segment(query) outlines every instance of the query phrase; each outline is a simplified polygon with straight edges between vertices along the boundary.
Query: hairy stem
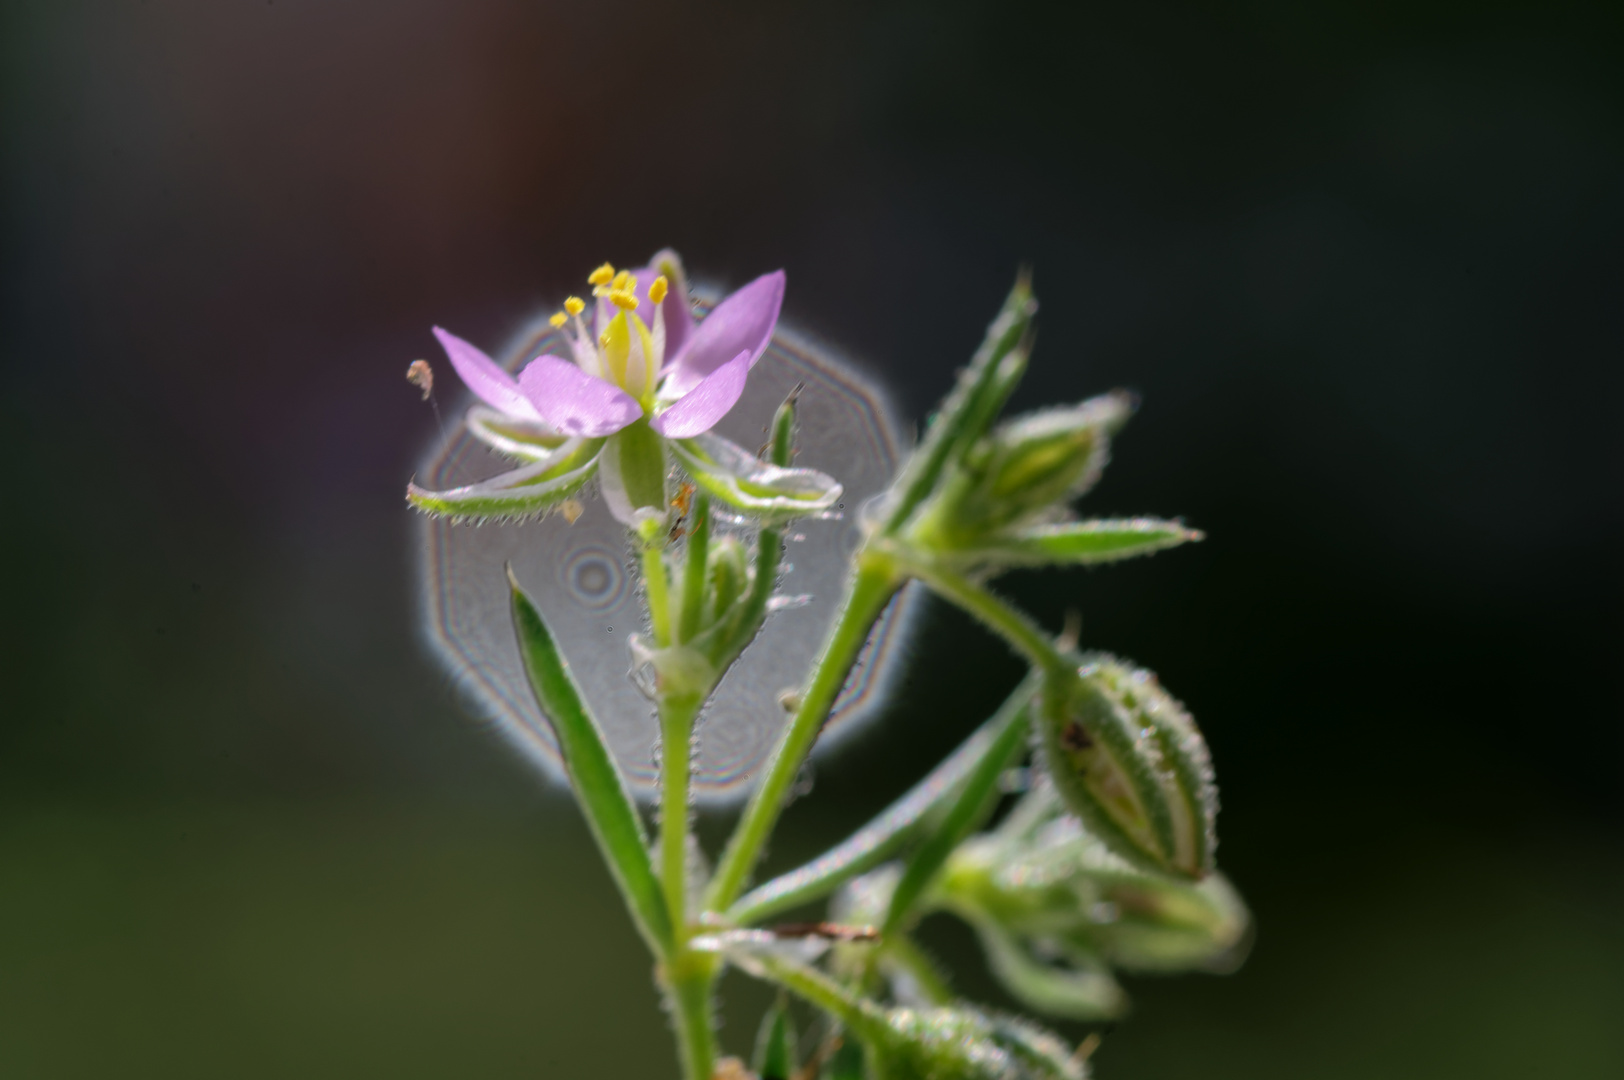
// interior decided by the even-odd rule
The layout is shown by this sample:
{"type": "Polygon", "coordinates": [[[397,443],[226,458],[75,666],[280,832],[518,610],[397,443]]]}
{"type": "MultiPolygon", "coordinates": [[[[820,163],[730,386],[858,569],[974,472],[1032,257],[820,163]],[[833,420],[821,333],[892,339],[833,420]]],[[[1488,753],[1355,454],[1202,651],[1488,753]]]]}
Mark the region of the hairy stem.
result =
{"type": "Polygon", "coordinates": [[[698,633],[703,607],[705,581],[708,565],[710,526],[710,506],[708,496],[701,492],[695,495],[691,514],[693,525],[689,535],[685,568],[682,580],[682,593],[676,638],[679,643],[689,641],[698,633]]]}
{"type": "Polygon", "coordinates": [[[716,1051],[712,992],[715,967],[713,958],[687,953],[687,959],[697,961],[690,970],[670,976],[666,981],[665,994],[676,1033],[685,1080],[712,1080],[716,1051]]]}
{"type": "Polygon", "coordinates": [[[755,790],[728,843],[706,898],[709,910],[724,910],[738,897],[782,811],[787,794],[816,739],[873,626],[904,580],[890,559],[865,550],[857,556],[857,572],[852,579],[830,633],[820,653],[797,710],[781,736],[760,785],[755,790]]]}
{"type": "Polygon", "coordinates": [[[940,567],[932,560],[904,552],[895,552],[894,556],[899,567],[926,584],[933,591],[975,617],[1004,640],[1030,663],[1048,675],[1068,671],[1073,665],[1056,647],[1049,635],[1029,617],[981,585],[953,571],[940,567]]]}
{"type": "Polygon", "coordinates": [[[659,873],[676,943],[679,949],[686,941],[688,932],[686,912],[689,810],[692,728],[702,702],[701,697],[689,696],[661,698],[658,709],[661,728],[661,804],[659,873]]]}
{"type": "Polygon", "coordinates": [[[671,627],[669,615],[668,583],[661,549],[649,545],[642,550],[642,568],[653,637],[657,648],[664,648],[671,644],[671,627]]]}

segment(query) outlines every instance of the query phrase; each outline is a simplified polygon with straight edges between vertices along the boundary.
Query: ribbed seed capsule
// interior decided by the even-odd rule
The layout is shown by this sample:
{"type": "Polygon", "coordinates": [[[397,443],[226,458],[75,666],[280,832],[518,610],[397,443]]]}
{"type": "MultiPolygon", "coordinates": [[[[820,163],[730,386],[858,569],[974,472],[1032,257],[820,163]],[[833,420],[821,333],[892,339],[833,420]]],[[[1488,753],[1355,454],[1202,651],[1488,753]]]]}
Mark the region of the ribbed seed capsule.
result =
{"type": "Polygon", "coordinates": [[[1198,879],[1211,872],[1216,841],[1217,792],[1208,749],[1191,716],[1159,684],[1154,675],[1103,655],[1094,655],[1079,668],[1075,678],[1046,687],[1041,729],[1047,763],[1057,789],[1071,809],[1120,856],[1141,868],[1198,879]]]}

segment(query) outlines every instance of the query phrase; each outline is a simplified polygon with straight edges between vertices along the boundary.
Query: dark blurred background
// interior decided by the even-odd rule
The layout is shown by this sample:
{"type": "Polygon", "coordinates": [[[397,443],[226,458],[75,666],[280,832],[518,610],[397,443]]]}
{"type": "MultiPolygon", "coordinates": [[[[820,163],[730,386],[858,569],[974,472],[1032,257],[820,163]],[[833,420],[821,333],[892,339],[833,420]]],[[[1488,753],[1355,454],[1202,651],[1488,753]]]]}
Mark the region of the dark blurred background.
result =
{"type": "MultiPolygon", "coordinates": [[[[628,264],[667,244],[723,283],[788,268],[787,316],[860,357],[916,418],[946,389],[1023,260],[1035,266],[1043,331],[1021,408],[1129,385],[1145,398],[1089,511],[1181,515],[1211,535],[1197,548],[1096,572],[1011,578],[1006,586],[1052,626],[1078,606],[1086,640],[1151,665],[1204,723],[1223,781],[1222,858],[1259,917],[1256,953],[1238,975],[1131,980],[1137,1013],[1108,1034],[1096,1060],[1103,1078],[1624,1076],[1624,851],[1619,674],[1624,509],[1624,8],[1614,3],[868,4],[543,5],[512,2],[18,2],[4,5],[0,440],[6,471],[0,774],[0,1077],[674,1076],[644,957],[573,808],[462,707],[418,643],[404,486],[435,423],[402,375],[437,321],[492,347],[604,258],[628,264]]],[[[790,811],[773,864],[806,856],[882,805],[966,733],[1019,675],[1002,648],[952,612],[934,612],[894,715],[818,767],[815,793],[790,811]]],[[[928,929],[968,995],[998,1001],[967,934],[947,923],[928,929]]],[[[726,1044],[746,1050],[763,997],[730,976],[726,1044]]]]}

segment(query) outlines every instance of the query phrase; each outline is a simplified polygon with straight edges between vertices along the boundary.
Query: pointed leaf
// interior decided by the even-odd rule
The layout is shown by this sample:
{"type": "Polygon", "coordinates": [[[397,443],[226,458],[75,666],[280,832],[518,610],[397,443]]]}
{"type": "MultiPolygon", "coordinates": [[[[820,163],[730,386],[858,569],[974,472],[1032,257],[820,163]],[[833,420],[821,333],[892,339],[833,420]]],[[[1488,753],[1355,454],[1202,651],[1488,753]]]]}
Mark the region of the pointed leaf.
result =
{"type": "Polygon", "coordinates": [[[742,925],[749,925],[829,894],[846,882],[881,864],[916,834],[919,822],[958,794],[964,783],[993,752],[1017,718],[1020,706],[1030,700],[1034,688],[1024,683],[1001,708],[925,778],[849,838],[817,858],[762,885],[741,898],[728,912],[729,921],[742,925]]]}
{"type": "Polygon", "coordinates": [[[952,853],[989,815],[997,803],[999,778],[1026,747],[1031,697],[1039,685],[1039,678],[1029,677],[999,712],[1004,725],[986,754],[966,779],[963,788],[951,805],[941,824],[910,859],[893,893],[881,930],[882,935],[889,936],[903,929],[912,915],[914,907],[932,883],[952,853]]]}
{"type": "Polygon", "coordinates": [[[1149,554],[1186,543],[1204,539],[1204,534],[1176,522],[1150,518],[1101,519],[1034,526],[993,538],[979,547],[943,553],[956,564],[1005,567],[1055,565],[1081,565],[1113,561],[1149,554]]]}
{"type": "Polygon", "coordinates": [[[1029,1008],[1052,1016],[1074,1020],[1100,1020],[1117,1018],[1127,1011],[1128,998],[1103,963],[1084,963],[1075,967],[1063,967],[1043,963],[1029,955],[1019,941],[990,919],[977,919],[975,926],[987,955],[989,968],[1004,988],[1029,1008]]]}
{"type": "Polygon", "coordinates": [[[927,427],[924,438],[903,467],[886,510],[885,533],[895,535],[937,485],[946,464],[962,456],[974,440],[982,436],[1025,369],[1025,350],[1019,347],[1029,333],[1037,308],[1027,276],[1023,274],[1017,281],[998,316],[990,324],[983,343],[927,427]]]}
{"type": "Polygon", "coordinates": [[[666,955],[672,947],[673,935],[668,910],[651,862],[647,838],[614,759],[605,744],[600,727],[586,705],[565,661],[541,615],[509,571],[513,620],[526,672],[539,704],[555,732],[566,770],[595,840],[638,927],[656,955],[666,955]]]}
{"type": "Polygon", "coordinates": [[[786,998],[782,994],[764,1016],[758,1034],[752,1066],[760,1080],[791,1080],[798,1068],[798,1059],[795,1029],[786,998]]]}
{"type": "Polygon", "coordinates": [[[819,512],[833,506],[843,488],[833,478],[816,470],[801,468],[786,468],[765,463],[734,443],[712,433],[707,433],[691,439],[672,442],[678,461],[702,489],[737,510],[755,517],[778,520],[819,512]]]}
{"type": "Polygon", "coordinates": [[[410,504],[425,512],[462,519],[516,518],[545,512],[576,493],[595,473],[604,440],[572,440],[576,445],[560,460],[544,460],[475,484],[442,491],[432,491],[410,483],[407,495],[410,504]]]}

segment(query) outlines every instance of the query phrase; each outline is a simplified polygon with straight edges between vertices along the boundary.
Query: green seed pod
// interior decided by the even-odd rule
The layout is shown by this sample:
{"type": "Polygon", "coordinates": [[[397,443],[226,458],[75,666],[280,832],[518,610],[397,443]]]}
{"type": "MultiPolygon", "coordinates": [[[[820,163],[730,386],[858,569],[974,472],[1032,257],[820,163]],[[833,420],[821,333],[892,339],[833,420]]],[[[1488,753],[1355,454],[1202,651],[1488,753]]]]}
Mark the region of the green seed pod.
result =
{"type": "Polygon", "coordinates": [[[1216,836],[1217,789],[1207,747],[1191,717],[1145,670],[1132,668],[1106,655],[1089,657],[1071,680],[1053,680],[1045,689],[1040,729],[1047,768],[1065,804],[1119,856],[1146,870],[1198,880],[1212,870],[1216,836]]]}

